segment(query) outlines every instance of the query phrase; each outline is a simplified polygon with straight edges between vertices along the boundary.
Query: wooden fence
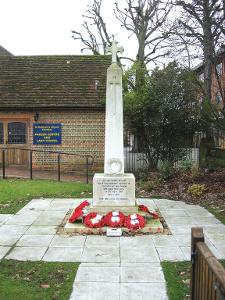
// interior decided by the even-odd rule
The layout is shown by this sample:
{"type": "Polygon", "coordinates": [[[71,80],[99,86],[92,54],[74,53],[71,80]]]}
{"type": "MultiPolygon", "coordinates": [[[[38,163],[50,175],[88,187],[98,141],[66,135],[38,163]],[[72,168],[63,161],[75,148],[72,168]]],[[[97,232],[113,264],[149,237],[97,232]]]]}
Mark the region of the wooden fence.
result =
{"type": "Polygon", "coordinates": [[[225,270],[221,264],[216,258],[205,243],[204,241],[203,228],[192,228],[192,242],[191,246],[192,260],[191,283],[191,300],[225,300],[225,270]]]}

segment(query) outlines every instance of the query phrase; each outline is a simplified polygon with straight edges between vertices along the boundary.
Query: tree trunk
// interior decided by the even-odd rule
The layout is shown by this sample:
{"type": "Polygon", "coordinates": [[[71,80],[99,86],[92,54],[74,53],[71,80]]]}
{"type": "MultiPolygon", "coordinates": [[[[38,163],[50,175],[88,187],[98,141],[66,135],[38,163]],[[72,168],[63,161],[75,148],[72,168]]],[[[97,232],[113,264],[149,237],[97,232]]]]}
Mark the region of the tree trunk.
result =
{"type": "Polygon", "coordinates": [[[204,80],[205,96],[207,101],[211,101],[211,96],[212,76],[212,65],[214,53],[214,46],[212,32],[212,27],[210,14],[209,1],[207,0],[203,0],[203,45],[204,65],[204,80]]]}

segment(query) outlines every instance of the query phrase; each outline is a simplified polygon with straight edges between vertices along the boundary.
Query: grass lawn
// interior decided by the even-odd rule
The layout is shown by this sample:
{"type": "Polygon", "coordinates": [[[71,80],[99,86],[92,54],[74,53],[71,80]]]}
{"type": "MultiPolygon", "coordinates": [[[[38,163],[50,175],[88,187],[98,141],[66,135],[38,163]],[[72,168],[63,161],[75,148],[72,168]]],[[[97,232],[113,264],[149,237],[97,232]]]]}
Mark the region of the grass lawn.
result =
{"type": "Polygon", "coordinates": [[[210,212],[220,221],[225,225],[225,209],[221,209],[220,207],[216,207],[211,205],[212,206],[208,205],[204,205],[205,208],[210,212]]]}
{"type": "Polygon", "coordinates": [[[24,299],[29,300],[33,299],[58,300],[68,299],[72,291],[72,287],[73,283],[79,263],[63,263],[41,262],[22,262],[11,260],[4,260],[0,262],[0,300],[19,300],[24,299]]]}
{"type": "Polygon", "coordinates": [[[169,299],[174,300],[183,300],[186,295],[190,295],[190,273],[191,263],[189,262],[163,262],[161,263],[163,270],[164,274],[167,284],[167,290],[169,298],[169,299]]]}
{"type": "Polygon", "coordinates": [[[33,198],[37,198],[44,197],[49,198],[53,197],[68,198],[91,197],[92,193],[92,185],[76,182],[59,182],[47,180],[36,180],[14,179],[7,179],[3,180],[0,180],[0,213],[15,213],[33,198]]]}
{"type": "MultiPolygon", "coordinates": [[[[170,300],[183,300],[186,295],[190,295],[190,279],[191,263],[189,262],[163,262],[161,263],[163,270],[164,274],[167,284],[167,289],[168,295],[170,300]]],[[[221,261],[222,264],[225,268],[225,261],[221,261]]]]}

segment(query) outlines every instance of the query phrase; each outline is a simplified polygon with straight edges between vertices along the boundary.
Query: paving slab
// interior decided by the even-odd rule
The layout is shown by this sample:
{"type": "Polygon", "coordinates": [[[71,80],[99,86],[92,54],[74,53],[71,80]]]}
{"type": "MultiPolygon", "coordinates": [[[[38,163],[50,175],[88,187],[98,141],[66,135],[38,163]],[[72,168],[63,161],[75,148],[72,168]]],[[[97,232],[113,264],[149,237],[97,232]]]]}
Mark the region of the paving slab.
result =
{"type": "Polygon", "coordinates": [[[23,235],[17,243],[16,246],[35,247],[45,247],[49,246],[50,243],[54,236],[55,235],[23,235]]]}
{"type": "Polygon", "coordinates": [[[132,248],[122,247],[120,249],[120,254],[121,262],[142,262],[140,263],[147,262],[158,262],[159,260],[158,254],[157,253],[155,247],[142,247],[142,245],[138,245],[140,246],[136,248],[132,248]]]}
{"type": "Polygon", "coordinates": [[[0,246],[0,260],[3,258],[10,249],[10,247],[2,246],[0,246]]]}
{"type": "Polygon", "coordinates": [[[215,235],[211,234],[213,235],[207,235],[207,240],[217,248],[224,247],[225,243],[225,235],[219,234],[213,234],[215,235]]]}
{"type": "Polygon", "coordinates": [[[169,227],[172,234],[173,235],[190,235],[191,237],[191,231],[192,225],[188,225],[176,226],[173,225],[169,226],[169,227]]]}
{"type": "Polygon", "coordinates": [[[120,266],[129,266],[133,265],[131,266],[142,267],[147,265],[151,265],[153,267],[160,267],[161,265],[160,266],[160,261],[153,262],[149,263],[143,262],[131,262],[121,261],[120,264],[120,266]]]}
{"type": "Polygon", "coordinates": [[[23,212],[25,210],[33,210],[37,211],[40,210],[42,211],[48,209],[50,205],[52,200],[48,199],[50,200],[44,199],[34,199],[32,200],[19,211],[23,212]]]}
{"type": "Polygon", "coordinates": [[[55,235],[51,242],[50,247],[83,247],[86,239],[86,236],[77,236],[59,235],[55,235]]]}
{"type": "Polygon", "coordinates": [[[167,300],[168,298],[166,292],[166,288],[165,283],[121,283],[120,286],[120,300],[155,300],[167,300]]]}
{"type": "Polygon", "coordinates": [[[150,247],[150,248],[154,247],[154,245],[153,240],[151,235],[144,235],[142,236],[123,237],[120,237],[120,246],[128,249],[133,248],[146,247],[150,247]]]}
{"type": "Polygon", "coordinates": [[[99,246],[86,247],[85,245],[81,260],[81,262],[119,262],[120,260],[119,253],[119,249],[118,247],[114,247],[108,246],[110,247],[105,246],[97,247],[99,246]]]}
{"type": "Polygon", "coordinates": [[[74,206],[73,202],[69,201],[66,199],[64,200],[53,200],[50,205],[48,209],[51,210],[57,211],[58,209],[59,211],[62,210],[67,209],[68,210],[73,208],[74,206]]]}
{"type": "Polygon", "coordinates": [[[51,226],[56,225],[60,225],[60,224],[65,216],[66,214],[66,210],[62,211],[54,211],[54,213],[51,212],[53,211],[46,211],[41,214],[36,220],[33,224],[34,225],[49,225],[51,226]]]}
{"type": "Polygon", "coordinates": [[[71,299],[91,299],[117,299],[124,300],[143,299],[154,300],[167,299],[165,280],[159,261],[175,261],[190,260],[191,227],[202,225],[206,243],[218,259],[225,259],[225,226],[218,221],[214,216],[201,206],[189,205],[182,202],[165,199],[138,199],[138,203],[143,204],[153,209],[159,209],[171,231],[171,235],[143,235],[116,237],[96,236],[73,236],[56,234],[57,230],[68,210],[81,203],[84,199],[47,199],[33,199],[15,215],[0,215],[0,260],[5,254],[7,259],[55,261],[68,262],[82,262],[79,266],[71,299]],[[10,249],[17,241],[16,247],[6,255],[10,249]]]}
{"type": "Polygon", "coordinates": [[[119,282],[120,278],[120,267],[110,266],[86,266],[86,264],[81,264],[78,269],[75,280],[75,282],[119,282]]]}
{"type": "Polygon", "coordinates": [[[209,247],[210,249],[217,258],[218,259],[223,259],[224,261],[225,257],[225,246],[221,247],[223,246],[221,246],[218,248],[213,245],[212,247],[209,247]]]}
{"type": "Polygon", "coordinates": [[[219,220],[214,217],[204,217],[198,216],[200,217],[191,217],[191,224],[196,225],[198,227],[200,226],[201,227],[205,225],[211,225],[218,224],[222,224],[219,220]]]}
{"type": "Polygon", "coordinates": [[[120,265],[120,262],[84,262],[86,263],[81,263],[80,266],[89,267],[95,267],[99,266],[106,267],[120,267],[121,263],[120,265]]]}
{"type": "Polygon", "coordinates": [[[73,291],[70,300],[98,300],[102,299],[113,300],[118,300],[120,299],[119,294],[120,289],[119,288],[119,283],[99,282],[75,282],[73,286],[73,291]]]}
{"type": "Polygon", "coordinates": [[[85,244],[85,246],[89,247],[96,246],[106,246],[119,247],[120,242],[120,238],[118,237],[110,237],[104,236],[90,235],[89,237],[88,235],[85,244]]]}
{"type": "Polygon", "coordinates": [[[185,257],[185,260],[190,261],[191,255],[191,247],[180,247],[181,250],[185,257]]]}
{"type": "Polygon", "coordinates": [[[0,228],[0,236],[1,234],[1,233],[5,233],[9,235],[14,235],[16,234],[21,235],[23,234],[28,230],[29,226],[27,225],[2,225],[0,228]]]}
{"type": "Polygon", "coordinates": [[[47,247],[16,247],[4,258],[9,259],[11,259],[23,261],[40,261],[46,251],[47,247]]]}
{"type": "Polygon", "coordinates": [[[160,261],[184,261],[186,259],[183,253],[179,247],[158,247],[156,248],[160,258],[160,261]]]}
{"type": "Polygon", "coordinates": [[[175,235],[174,237],[177,242],[175,243],[179,246],[186,247],[190,247],[191,245],[191,235],[175,235]]]}
{"type": "Polygon", "coordinates": [[[189,216],[186,212],[185,210],[180,209],[174,210],[176,209],[171,210],[173,209],[163,210],[161,209],[160,211],[163,217],[185,217],[189,216]]]}
{"type": "Polygon", "coordinates": [[[169,225],[174,225],[179,226],[188,225],[192,224],[192,218],[190,217],[166,217],[166,223],[169,225]]]}
{"type": "Polygon", "coordinates": [[[212,225],[205,225],[203,230],[204,234],[208,235],[209,234],[224,234],[225,236],[225,225],[221,224],[216,224],[212,225]]]}
{"type": "Polygon", "coordinates": [[[121,282],[138,282],[136,283],[143,282],[165,282],[165,280],[162,269],[160,265],[156,266],[155,264],[147,263],[144,265],[133,265],[131,262],[130,265],[122,266],[121,267],[121,282]]]}
{"type": "Polygon", "coordinates": [[[177,246],[177,241],[173,236],[169,235],[160,235],[156,236],[153,236],[152,238],[155,246],[158,247],[172,247],[177,246]]]}
{"type": "Polygon", "coordinates": [[[4,224],[9,218],[13,216],[13,214],[0,214],[0,225],[4,224]]]}
{"type": "Polygon", "coordinates": [[[198,208],[191,208],[190,210],[190,208],[186,210],[186,214],[189,216],[194,217],[210,217],[214,218],[214,215],[209,212],[205,209],[201,207],[200,208],[196,207],[198,208]]]}
{"type": "Polygon", "coordinates": [[[81,262],[81,257],[83,249],[84,248],[78,247],[50,247],[52,248],[48,248],[48,249],[44,256],[42,260],[44,261],[61,262],[81,262]]]}
{"type": "Polygon", "coordinates": [[[24,211],[23,213],[17,214],[14,215],[5,222],[6,225],[29,225],[33,224],[36,219],[40,216],[41,212],[42,211],[24,211]]]}
{"type": "Polygon", "coordinates": [[[13,235],[6,233],[0,233],[0,246],[12,246],[20,239],[21,235],[20,233],[20,235],[16,234],[11,234],[13,235]]]}
{"type": "Polygon", "coordinates": [[[59,226],[40,226],[42,225],[38,226],[33,225],[31,226],[30,226],[28,230],[23,234],[28,235],[52,235],[56,234],[58,227],[59,226]]]}
{"type": "Polygon", "coordinates": [[[179,201],[175,201],[163,199],[158,199],[153,201],[155,202],[157,207],[160,209],[167,210],[167,209],[169,210],[174,209],[179,210],[183,210],[185,206],[186,205],[182,205],[179,201]]]}

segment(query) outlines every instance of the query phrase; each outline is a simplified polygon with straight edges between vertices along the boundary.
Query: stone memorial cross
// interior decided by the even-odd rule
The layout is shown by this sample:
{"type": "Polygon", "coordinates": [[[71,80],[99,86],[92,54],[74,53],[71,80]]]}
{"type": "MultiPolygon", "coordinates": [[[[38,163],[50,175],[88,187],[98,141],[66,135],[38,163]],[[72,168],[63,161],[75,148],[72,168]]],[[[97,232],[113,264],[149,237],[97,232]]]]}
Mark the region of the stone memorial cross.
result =
{"type": "Polygon", "coordinates": [[[113,40],[111,47],[107,47],[106,51],[112,53],[112,63],[107,71],[107,78],[106,101],[106,111],[105,144],[104,174],[124,174],[124,161],[123,128],[123,110],[122,87],[122,71],[121,67],[117,63],[117,52],[123,53],[123,48],[117,46],[117,42],[113,40]]]}
{"type": "Polygon", "coordinates": [[[112,53],[112,63],[117,63],[117,53],[120,52],[118,53],[123,53],[124,49],[123,47],[117,47],[117,43],[114,39],[113,41],[111,47],[106,47],[106,53],[112,53]]]}
{"type": "Polygon", "coordinates": [[[110,207],[110,209],[117,207],[135,207],[135,178],[133,174],[128,173],[124,173],[124,153],[123,130],[123,109],[122,86],[122,70],[117,61],[117,54],[118,52],[122,53],[123,48],[117,46],[117,42],[113,40],[112,45],[106,49],[106,51],[112,53],[112,62],[110,66],[107,70],[106,101],[105,133],[105,145],[104,168],[104,173],[95,173],[93,180],[93,207],[97,206],[102,208],[104,211],[104,207],[110,207]]]}

